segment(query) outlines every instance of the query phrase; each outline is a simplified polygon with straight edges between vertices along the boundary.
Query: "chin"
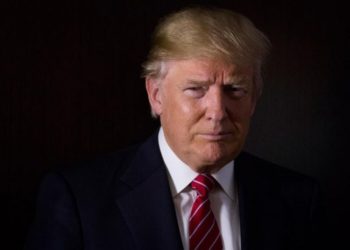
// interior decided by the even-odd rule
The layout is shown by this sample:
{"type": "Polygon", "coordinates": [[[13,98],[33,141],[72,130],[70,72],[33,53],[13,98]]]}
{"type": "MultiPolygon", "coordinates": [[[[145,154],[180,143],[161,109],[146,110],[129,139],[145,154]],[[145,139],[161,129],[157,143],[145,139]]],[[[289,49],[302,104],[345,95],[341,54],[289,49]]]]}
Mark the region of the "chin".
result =
{"type": "Polygon", "coordinates": [[[206,171],[212,172],[213,170],[214,172],[216,171],[232,160],[231,156],[223,155],[217,155],[213,156],[205,155],[207,156],[203,157],[202,158],[200,166],[201,166],[200,168],[201,172],[206,171]]]}
{"type": "Polygon", "coordinates": [[[227,162],[223,161],[214,161],[206,160],[208,161],[203,161],[201,165],[194,170],[201,173],[214,173],[221,169],[228,161],[227,162]]]}
{"type": "Polygon", "coordinates": [[[239,147],[235,143],[235,145],[224,143],[214,143],[209,145],[201,152],[205,153],[203,154],[203,158],[207,158],[210,161],[215,162],[219,162],[223,160],[224,159],[231,159],[235,156],[235,152],[237,152],[239,147]]]}
{"type": "Polygon", "coordinates": [[[197,147],[197,150],[193,151],[197,157],[193,158],[195,159],[194,164],[199,172],[218,170],[219,169],[232,160],[238,155],[240,151],[239,152],[240,147],[236,144],[232,145],[232,144],[228,145],[224,143],[210,143],[212,144],[200,145],[203,147],[197,147]]]}

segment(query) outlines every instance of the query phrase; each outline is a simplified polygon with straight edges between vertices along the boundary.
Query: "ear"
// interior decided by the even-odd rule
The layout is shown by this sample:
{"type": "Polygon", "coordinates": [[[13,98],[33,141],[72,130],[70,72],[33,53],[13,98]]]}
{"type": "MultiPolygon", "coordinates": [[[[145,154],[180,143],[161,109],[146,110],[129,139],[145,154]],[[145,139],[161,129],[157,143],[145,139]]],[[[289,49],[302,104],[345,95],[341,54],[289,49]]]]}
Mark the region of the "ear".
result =
{"type": "Polygon", "coordinates": [[[148,95],[148,99],[152,110],[152,114],[157,116],[161,115],[162,111],[162,100],[160,90],[160,83],[159,79],[157,79],[150,77],[146,77],[145,81],[147,93],[148,95]]]}
{"type": "Polygon", "coordinates": [[[254,97],[251,104],[250,116],[252,117],[255,111],[257,101],[254,97]]]}

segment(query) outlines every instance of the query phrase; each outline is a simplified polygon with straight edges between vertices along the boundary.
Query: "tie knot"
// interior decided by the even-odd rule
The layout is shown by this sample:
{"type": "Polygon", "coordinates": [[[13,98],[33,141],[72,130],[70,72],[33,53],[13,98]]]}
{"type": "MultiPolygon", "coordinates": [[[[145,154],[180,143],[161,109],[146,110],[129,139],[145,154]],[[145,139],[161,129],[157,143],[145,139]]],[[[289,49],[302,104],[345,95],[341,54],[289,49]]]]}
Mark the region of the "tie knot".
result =
{"type": "Polygon", "coordinates": [[[214,178],[211,175],[207,174],[199,174],[192,182],[191,184],[192,188],[196,190],[199,194],[201,196],[207,196],[210,190],[212,190],[216,184],[216,182],[214,178]]]}

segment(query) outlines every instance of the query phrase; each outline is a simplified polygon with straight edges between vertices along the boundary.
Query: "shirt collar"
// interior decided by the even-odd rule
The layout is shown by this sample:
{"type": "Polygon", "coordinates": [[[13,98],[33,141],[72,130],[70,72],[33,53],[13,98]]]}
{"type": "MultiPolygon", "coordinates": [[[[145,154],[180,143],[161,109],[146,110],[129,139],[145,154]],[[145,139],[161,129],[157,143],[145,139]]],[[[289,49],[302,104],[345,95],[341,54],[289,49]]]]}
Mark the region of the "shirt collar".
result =
{"type": "MultiPolygon", "coordinates": [[[[169,174],[170,186],[173,198],[174,197],[185,189],[192,181],[199,174],[193,170],[178,157],[170,147],[166,141],[163,130],[164,129],[160,128],[158,136],[158,140],[161,153],[169,174]]],[[[217,172],[212,175],[220,185],[225,193],[234,201],[234,160],[228,163],[217,172]]]]}

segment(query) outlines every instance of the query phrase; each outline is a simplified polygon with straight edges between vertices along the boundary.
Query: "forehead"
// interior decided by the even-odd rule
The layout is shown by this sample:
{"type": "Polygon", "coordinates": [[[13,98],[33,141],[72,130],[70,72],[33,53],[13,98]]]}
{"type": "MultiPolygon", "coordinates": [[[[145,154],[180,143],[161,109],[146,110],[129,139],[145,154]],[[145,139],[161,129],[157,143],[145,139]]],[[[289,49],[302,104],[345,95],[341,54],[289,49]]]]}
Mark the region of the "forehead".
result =
{"type": "Polygon", "coordinates": [[[228,63],[219,60],[207,59],[189,59],[185,60],[175,60],[167,62],[167,76],[170,78],[174,77],[179,78],[192,78],[195,80],[200,80],[213,81],[218,80],[228,81],[232,79],[241,78],[252,78],[253,72],[253,67],[249,66],[240,66],[236,64],[228,63]]]}

